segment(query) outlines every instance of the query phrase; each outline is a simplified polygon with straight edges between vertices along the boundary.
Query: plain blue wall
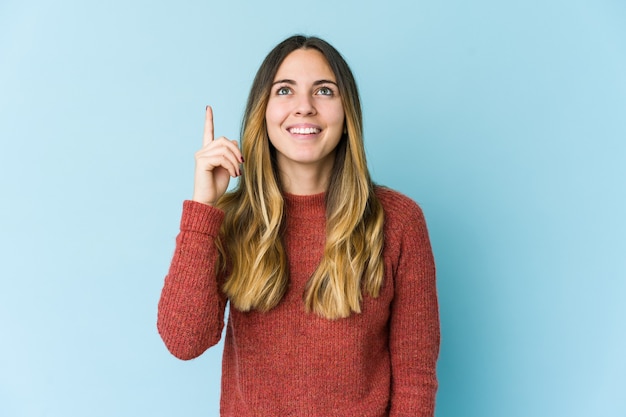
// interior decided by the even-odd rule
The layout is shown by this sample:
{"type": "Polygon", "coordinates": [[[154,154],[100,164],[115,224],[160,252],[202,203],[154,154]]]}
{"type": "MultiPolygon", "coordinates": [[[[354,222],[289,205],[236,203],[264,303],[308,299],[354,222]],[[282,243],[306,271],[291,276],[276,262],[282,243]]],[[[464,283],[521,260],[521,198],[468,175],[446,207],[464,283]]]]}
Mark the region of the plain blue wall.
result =
{"type": "Polygon", "coordinates": [[[217,134],[236,138],[248,88],[261,59],[278,41],[296,32],[323,36],[341,50],[352,66],[362,90],[369,160],[375,180],[408,194],[422,205],[428,221],[437,262],[443,336],[437,417],[626,416],[626,220],[626,3],[622,1],[326,1],[308,2],[250,1],[38,1],[0,0],[0,417],[215,416],[218,409],[221,345],[192,362],[180,362],[168,354],[155,331],[156,306],[177,233],[182,200],[192,195],[193,153],[200,147],[204,104],[214,105],[217,134]]]}

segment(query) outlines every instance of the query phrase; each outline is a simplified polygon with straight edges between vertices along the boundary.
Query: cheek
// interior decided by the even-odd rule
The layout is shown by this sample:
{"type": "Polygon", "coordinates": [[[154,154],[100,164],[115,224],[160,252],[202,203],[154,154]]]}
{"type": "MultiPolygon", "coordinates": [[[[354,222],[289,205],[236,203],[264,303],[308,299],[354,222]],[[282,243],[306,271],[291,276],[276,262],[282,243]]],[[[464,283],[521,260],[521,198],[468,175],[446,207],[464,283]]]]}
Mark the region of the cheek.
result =
{"type": "Polygon", "coordinates": [[[273,110],[272,106],[268,105],[266,109],[265,116],[265,120],[267,125],[269,126],[273,119],[273,110]]]}
{"type": "Polygon", "coordinates": [[[345,114],[342,107],[341,106],[333,112],[332,123],[339,126],[343,129],[343,128],[345,121],[345,114]]]}
{"type": "Polygon", "coordinates": [[[269,129],[281,124],[284,118],[284,112],[280,105],[274,104],[270,102],[266,108],[265,117],[266,123],[269,129]]]}

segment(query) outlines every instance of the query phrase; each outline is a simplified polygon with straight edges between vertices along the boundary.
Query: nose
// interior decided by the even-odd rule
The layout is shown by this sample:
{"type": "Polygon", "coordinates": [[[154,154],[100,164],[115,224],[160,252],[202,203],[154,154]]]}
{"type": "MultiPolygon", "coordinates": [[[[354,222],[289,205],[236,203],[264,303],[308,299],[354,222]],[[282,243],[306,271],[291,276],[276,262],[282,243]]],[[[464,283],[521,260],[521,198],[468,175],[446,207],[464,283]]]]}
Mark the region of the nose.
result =
{"type": "Polygon", "coordinates": [[[300,95],[296,100],[294,110],[295,115],[302,116],[307,116],[314,115],[316,112],[315,106],[313,101],[313,97],[306,95],[300,95]]]}

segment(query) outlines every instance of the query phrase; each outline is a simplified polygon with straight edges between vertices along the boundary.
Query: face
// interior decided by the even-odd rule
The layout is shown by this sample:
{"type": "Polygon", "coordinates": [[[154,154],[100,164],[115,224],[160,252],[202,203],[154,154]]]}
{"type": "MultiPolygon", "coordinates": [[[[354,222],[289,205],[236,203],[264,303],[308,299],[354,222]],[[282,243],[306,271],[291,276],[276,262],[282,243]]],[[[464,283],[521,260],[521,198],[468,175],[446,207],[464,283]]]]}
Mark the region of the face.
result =
{"type": "Polygon", "coordinates": [[[272,86],[266,112],[266,121],[269,138],[276,150],[277,163],[282,173],[288,173],[295,169],[305,167],[317,169],[330,173],[334,160],[335,149],[341,138],[344,127],[344,110],[334,74],[324,56],[316,49],[299,49],[289,54],[279,67],[272,86]]]}

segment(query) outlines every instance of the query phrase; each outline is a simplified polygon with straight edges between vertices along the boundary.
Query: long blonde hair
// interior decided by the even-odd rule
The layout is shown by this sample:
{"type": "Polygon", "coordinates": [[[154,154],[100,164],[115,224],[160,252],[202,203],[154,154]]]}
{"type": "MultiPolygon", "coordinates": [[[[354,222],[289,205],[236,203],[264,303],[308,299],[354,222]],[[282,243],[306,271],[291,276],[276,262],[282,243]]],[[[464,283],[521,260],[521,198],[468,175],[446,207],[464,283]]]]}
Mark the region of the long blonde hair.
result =
{"type": "Polygon", "coordinates": [[[222,270],[228,275],[223,288],[233,306],[241,311],[268,311],[278,304],[288,288],[289,271],[282,236],[284,225],[284,203],[275,158],[275,151],[268,138],[265,116],[271,86],[278,68],[287,55],[297,49],[315,48],[324,55],[335,75],[346,117],[346,131],[337,146],[334,164],[326,197],[326,240],[323,258],[308,282],[302,299],[306,310],[330,319],[342,318],[361,311],[362,290],[373,297],[378,297],[383,281],[383,209],[376,195],[367,167],[362,135],[362,115],[358,91],[352,72],[339,52],[328,43],[318,38],[296,35],[278,44],[266,57],[255,77],[248,100],[242,124],[241,139],[245,171],[234,190],[224,195],[217,205],[226,212],[219,241],[222,270]]]}

